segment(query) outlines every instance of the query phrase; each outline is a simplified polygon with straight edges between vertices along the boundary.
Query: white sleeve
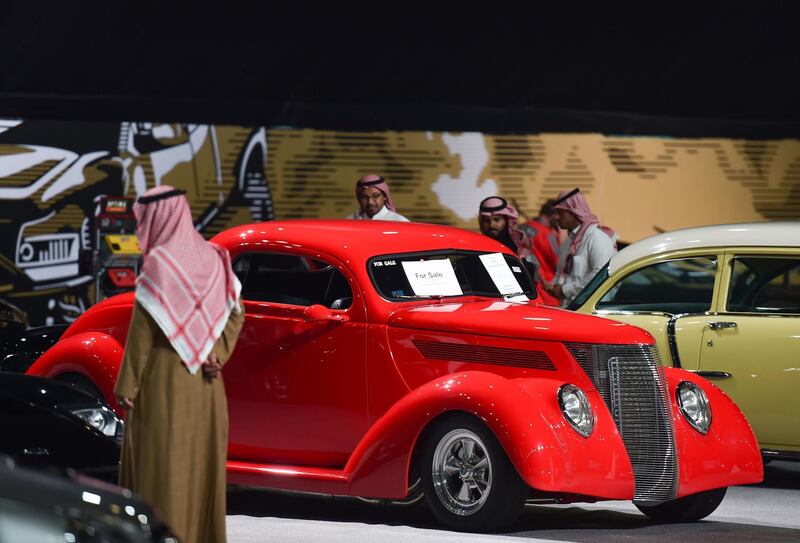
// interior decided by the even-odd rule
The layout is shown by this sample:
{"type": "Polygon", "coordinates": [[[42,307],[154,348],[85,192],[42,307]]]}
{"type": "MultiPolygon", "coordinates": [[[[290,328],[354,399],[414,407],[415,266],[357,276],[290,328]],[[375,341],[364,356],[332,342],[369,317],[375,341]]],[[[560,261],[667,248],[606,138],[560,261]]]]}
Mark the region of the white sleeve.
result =
{"type": "Polygon", "coordinates": [[[609,236],[601,230],[597,229],[593,231],[591,236],[584,237],[584,243],[587,251],[579,251],[580,256],[576,254],[574,259],[585,260],[578,265],[573,261],[573,272],[566,280],[562,286],[562,291],[566,299],[573,299],[610,259],[616,251],[613,242],[609,236]]]}

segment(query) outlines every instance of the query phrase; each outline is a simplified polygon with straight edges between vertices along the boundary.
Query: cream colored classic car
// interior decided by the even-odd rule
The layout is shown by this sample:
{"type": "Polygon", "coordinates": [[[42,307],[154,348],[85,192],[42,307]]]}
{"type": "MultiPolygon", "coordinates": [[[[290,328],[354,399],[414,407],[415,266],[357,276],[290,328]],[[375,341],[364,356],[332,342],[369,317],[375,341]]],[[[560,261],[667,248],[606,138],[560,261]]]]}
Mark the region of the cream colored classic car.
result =
{"type": "Polygon", "coordinates": [[[617,253],[575,299],[569,308],[584,313],[593,313],[644,328],[655,337],[663,364],[685,368],[711,379],[729,395],[744,412],[754,431],[765,458],[800,459],[800,222],[766,222],[699,227],[661,234],[636,242],[617,253]]]}

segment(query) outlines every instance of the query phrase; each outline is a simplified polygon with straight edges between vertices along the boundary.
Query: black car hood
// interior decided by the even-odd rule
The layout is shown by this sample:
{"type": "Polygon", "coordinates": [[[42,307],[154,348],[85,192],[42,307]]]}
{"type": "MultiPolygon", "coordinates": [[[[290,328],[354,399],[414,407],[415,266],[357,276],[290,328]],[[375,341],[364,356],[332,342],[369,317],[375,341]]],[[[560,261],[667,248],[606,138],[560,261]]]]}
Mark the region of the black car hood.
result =
{"type": "Polygon", "coordinates": [[[59,340],[69,325],[65,324],[44,326],[21,329],[16,333],[14,327],[8,327],[0,338],[0,371],[10,371],[23,373],[47,350],[59,340]]]}
{"type": "Polygon", "coordinates": [[[110,541],[133,542],[162,541],[170,535],[167,527],[151,507],[126,489],[76,474],[60,477],[19,467],[9,458],[0,456],[0,515],[12,516],[19,520],[46,519],[50,524],[77,535],[79,541],[110,541]]]}
{"type": "Polygon", "coordinates": [[[102,407],[108,407],[103,401],[87,394],[73,387],[51,379],[10,372],[0,372],[0,395],[44,408],[59,410],[70,410],[77,407],[84,408],[97,406],[102,407]]]}

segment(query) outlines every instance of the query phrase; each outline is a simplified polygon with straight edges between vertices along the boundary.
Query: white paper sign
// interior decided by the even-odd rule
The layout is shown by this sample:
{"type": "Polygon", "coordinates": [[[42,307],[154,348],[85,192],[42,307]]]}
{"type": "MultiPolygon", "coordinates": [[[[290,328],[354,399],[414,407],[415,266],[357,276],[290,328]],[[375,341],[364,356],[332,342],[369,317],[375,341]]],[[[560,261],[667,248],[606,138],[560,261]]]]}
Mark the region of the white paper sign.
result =
{"type": "Polygon", "coordinates": [[[501,253],[493,253],[480,255],[480,259],[498,290],[502,295],[513,294],[518,294],[522,292],[522,289],[501,253]]]}
{"type": "Polygon", "coordinates": [[[507,309],[513,305],[512,303],[504,302],[493,302],[492,304],[480,310],[481,311],[501,311],[507,309]]]}
{"type": "Polygon", "coordinates": [[[415,295],[423,296],[434,295],[449,296],[463,294],[451,263],[447,258],[427,261],[402,261],[402,266],[415,295]]]}

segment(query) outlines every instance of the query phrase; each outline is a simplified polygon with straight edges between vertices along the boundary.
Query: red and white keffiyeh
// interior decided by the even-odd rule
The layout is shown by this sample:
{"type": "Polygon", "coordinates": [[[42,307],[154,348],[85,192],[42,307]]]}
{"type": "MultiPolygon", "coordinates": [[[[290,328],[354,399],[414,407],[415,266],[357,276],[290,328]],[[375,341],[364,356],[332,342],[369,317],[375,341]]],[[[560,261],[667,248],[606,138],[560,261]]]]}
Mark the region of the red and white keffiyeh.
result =
{"type": "Polygon", "coordinates": [[[355,191],[357,199],[363,191],[370,187],[374,187],[381,191],[385,197],[385,206],[392,211],[396,211],[395,206],[392,200],[388,184],[383,177],[375,174],[370,174],[360,177],[356,184],[355,191]]]}
{"type": "Polygon", "coordinates": [[[194,375],[206,359],[225,326],[232,310],[242,311],[237,302],[241,288],[240,282],[233,272],[228,251],[218,245],[208,242],[195,230],[187,200],[182,193],[167,185],[161,185],[144,193],[133,207],[137,222],[137,235],[143,255],[143,264],[136,282],[136,299],[153,318],[190,372],[194,375]]]}
{"type": "Polygon", "coordinates": [[[567,259],[564,268],[565,273],[569,273],[571,266],[573,257],[576,253],[588,228],[593,224],[598,226],[598,228],[611,238],[613,244],[616,248],[616,242],[617,236],[613,229],[607,226],[600,225],[597,216],[593,214],[587,201],[578,188],[571,191],[562,191],[557,198],[553,209],[559,209],[572,212],[581,222],[578,230],[571,242],[568,250],[567,259]]]}
{"type": "Polygon", "coordinates": [[[532,253],[532,244],[531,240],[525,232],[518,227],[519,215],[518,211],[503,198],[496,196],[490,196],[481,201],[479,208],[479,216],[486,216],[499,215],[506,218],[508,235],[517,247],[517,257],[524,258],[532,253]]]}

